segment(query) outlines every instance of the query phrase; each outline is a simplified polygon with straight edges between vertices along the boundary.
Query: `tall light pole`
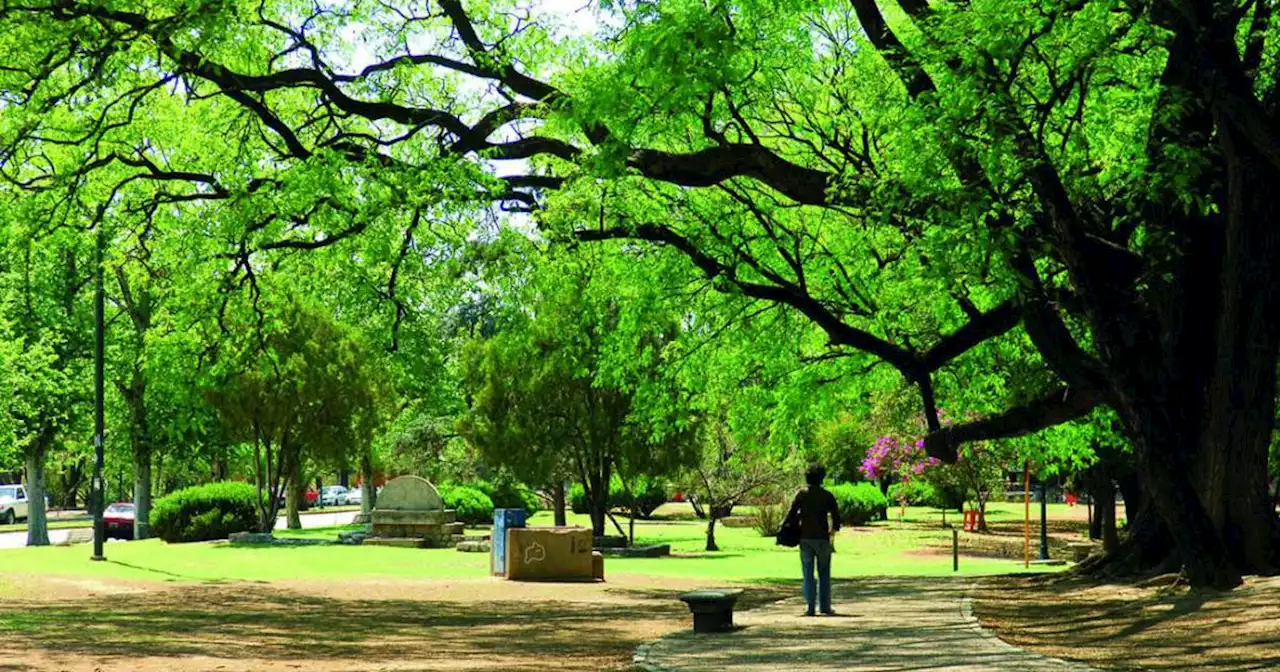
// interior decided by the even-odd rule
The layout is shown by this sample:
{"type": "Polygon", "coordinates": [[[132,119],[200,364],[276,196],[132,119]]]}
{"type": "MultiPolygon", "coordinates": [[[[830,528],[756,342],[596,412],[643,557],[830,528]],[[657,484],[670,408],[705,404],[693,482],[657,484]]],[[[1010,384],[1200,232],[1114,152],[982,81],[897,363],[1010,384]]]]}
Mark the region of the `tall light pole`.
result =
{"type": "Polygon", "coordinates": [[[95,288],[94,311],[95,341],[94,383],[95,387],[95,432],[94,436],[95,464],[92,486],[93,525],[94,533],[94,553],[91,560],[104,561],[104,539],[105,533],[103,515],[105,492],[103,477],[105,419],[104,414],[104,364],[105,342],[104,301],[104,254],[106,242],[103,222],[100,218],[97,224],[95,243],[95,288]]]}

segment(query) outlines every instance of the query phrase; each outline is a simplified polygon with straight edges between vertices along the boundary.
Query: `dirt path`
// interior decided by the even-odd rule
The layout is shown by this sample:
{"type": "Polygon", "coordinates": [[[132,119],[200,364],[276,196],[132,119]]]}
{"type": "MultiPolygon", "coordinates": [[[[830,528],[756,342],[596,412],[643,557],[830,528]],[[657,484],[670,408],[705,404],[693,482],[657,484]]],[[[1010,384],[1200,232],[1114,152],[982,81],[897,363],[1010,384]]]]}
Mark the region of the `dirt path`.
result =
{"type": "MultiPolygon", "coordinates": [[[[93,597],[71,598],[77,586],[48,585],[58,590],[45,597],[7,601],[0,623],[0,669],[114,672],[233,672],[303,670],[323,672],[383,670],[546,670],[551,662],[557,670],[628,669],[636,646],[686,625],[688,611],[673,596],[704,582],[617,576],[604,584],[513,583],[494,579],[410,581],[402,580],[204,584],[145,590],[134,584],[112,590],[96,585],[93,597]]],[[[759,599],[776,599],[779,595],[760,589],[759,599]]]]}
{"type": "Polygon", "coordinates": [[[807,670],[997,672],[1077,672],[1089,669],[1016,649],[980,632],[962,610],[967,584],[962,580],[946,578],[875,578],[836,584],[835,605],[840,617],[803,618],[801,600],[792,599],[741,614],[735,620],[742,628],[735,632],[717,635],[696,635],[684,632],[664,637],[650,647],[642,661],[651,672],[721,670],[770,672],[807,670]]]}

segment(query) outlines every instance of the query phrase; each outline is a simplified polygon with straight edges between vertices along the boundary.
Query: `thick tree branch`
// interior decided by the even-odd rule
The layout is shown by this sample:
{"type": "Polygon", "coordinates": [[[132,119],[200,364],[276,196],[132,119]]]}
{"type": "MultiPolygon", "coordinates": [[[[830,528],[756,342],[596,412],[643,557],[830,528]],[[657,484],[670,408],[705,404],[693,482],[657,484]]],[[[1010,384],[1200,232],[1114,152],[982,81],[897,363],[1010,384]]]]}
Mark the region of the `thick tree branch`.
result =
{"type": "Polygon", "coordinates": [[[752,144],[727,144],[689,153],[672,153],[654,150],[635,150],[627,163],[646,177],[689,187],[712,186],[735,177],[750,177],[765,183],[798,203],[820,205],[828,203],[828,191],[832,175],[789,162],[767,148],[752,144]]]}
{"type": "Polygon", "coordinates": [[[933,82],[921,65],[910,53],[888,25],[875,0],[850,0],[867,37],[902,81],[910,97],[916,98],[924,93],[936,90],[933,82]]]}
{"type": "Polygon", "coordinates": [[[1027,404],[981,420],[945,427],[926,435],[925,447],[928,454],[949,463],[954,463],[957,457],[957,448],[965,443],[1022,436],[1084,417],[1101,403],[1101,397],[1091,392],[1064,387],[1027,404]]]}
{"type": "Polygon", "coordinates": [[[722,277],[739,289],[744,295],[789,306],[803,314],[825,331],[832,344],[850,347],[877,356],[910,377],[916,366],[911,353],[885,340],[847,324],[820,302],[794,285],[780,286],[750,282],[737,278],[733,269],[700,250],[693,242],[669,229],[652,225],[641,225],[631,228],[593,229],[576,231],[577,240],[588,241],[623,239],[638,239],[664,244],[679,250],[710,278],[722,277]]]}
{"type": "Polygon", "coordinates": [[[989,311],[972,316],[969,322],[941,340],[918,358],[923,371],[931,372],[936,371],[956,358],[980,344],[1007,332],[1019,323],[1022,318],[1021,304],[1016,300],[1009,299],[989,311]]]}

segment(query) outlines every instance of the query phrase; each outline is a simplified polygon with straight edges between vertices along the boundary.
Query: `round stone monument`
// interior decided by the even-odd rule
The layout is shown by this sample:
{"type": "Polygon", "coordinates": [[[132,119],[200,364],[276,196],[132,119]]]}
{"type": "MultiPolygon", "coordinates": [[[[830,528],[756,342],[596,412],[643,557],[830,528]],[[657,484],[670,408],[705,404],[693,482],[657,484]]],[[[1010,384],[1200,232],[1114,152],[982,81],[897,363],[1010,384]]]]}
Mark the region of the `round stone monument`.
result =
{"type": "Polygon", "coordinates": [[[364,541],[365,544],[423,547],[441,547],[450,545],[456,526],[456,515],[454,511],[445,509],[443,501],[435,487],[426,479],[416,476],[401,476],[388,482],[377,497],[376,507],[371,516],[372,536],[364,541]]]}

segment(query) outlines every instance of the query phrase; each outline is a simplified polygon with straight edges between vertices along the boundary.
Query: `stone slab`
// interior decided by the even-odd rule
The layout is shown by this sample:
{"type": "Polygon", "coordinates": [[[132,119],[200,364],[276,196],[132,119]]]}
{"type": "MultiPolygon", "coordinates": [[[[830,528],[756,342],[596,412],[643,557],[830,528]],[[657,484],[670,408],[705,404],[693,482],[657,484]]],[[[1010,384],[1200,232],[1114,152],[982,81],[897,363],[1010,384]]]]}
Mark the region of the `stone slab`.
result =
{"type": "Polygon", "coordinates": [[[362,545],[395,547],[404,548],[422,548],[426,547],[426,540],[419,538],[395,538],[371,537],[363,540],[362,545]]]}
{"type": "Polygon", "coordinates": [[[380,508],[372,512],[371,521],[373,525],[428,525],[443,526],[450,525],[456,522],[456,512],[452,510],[419,511],[411,510],[384,510],[380,508]]]}
{"type": "Polygon", "coordinates": [[[457,544],[455,548],[460,552],[486,553],[490,552],[491,547],[488,541],[462,541],[457,544]]]}
{"type": "Polygon", "coordinates": [[[593,546],[596,548],[621,548],[628,546],[628,539],[623,536],[598,536],[593,538],[593,546]]]}
{"type": "Polygon", "coordinates": [[[229,534],[229,541],[234,544],[270,544],[275,539],[271,533],[241,532],[229,534]]]}
{"type": "Polygon", "coordinates": [[[63,546],[68,546],[76,544],[89,543],[94,540],[94,533],[92,528],[73,528],[68,530],[64,539],[54,545],[63,546]]]}
{"type": "Polygon", "coordinates": [[[596,548],[595,551],[611,557],[652,558],[667,556],[671,554],[670,544],[659,544],[640,547],[618,548],[596,548]]]}
{"type": "Polygon", "coordinates": [[[441,526],[435,525],[381,525],[375,524],[372,529],[372,536],[390,538],[401,538],[440,539],[447,540],[452,537],[441,526]]]}
{"type": "Polygon", "coordinates": [[[443,502],[436,488],[426,479],[416,476],[401,476],[388,482],[377,496],[376,511],[395,510],[417,511],[444,510],[443,502]]]}

